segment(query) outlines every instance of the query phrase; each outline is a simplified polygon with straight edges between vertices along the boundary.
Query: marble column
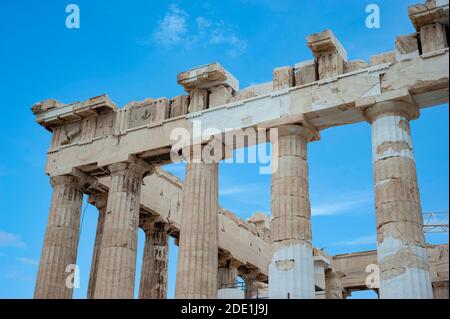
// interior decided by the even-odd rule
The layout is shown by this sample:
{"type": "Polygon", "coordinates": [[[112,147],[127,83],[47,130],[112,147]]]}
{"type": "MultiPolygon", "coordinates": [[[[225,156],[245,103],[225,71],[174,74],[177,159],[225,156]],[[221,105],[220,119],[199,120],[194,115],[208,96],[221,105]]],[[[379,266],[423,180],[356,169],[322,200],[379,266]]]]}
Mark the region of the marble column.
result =
{"type": "Polygon", "coordinates": [[[73,271],[71,268],[67,273],[68,265],[76,265],[76,260],[80,229],[80,221],[83,196],[83,191],[82,182],[79,177],[69,176],[57,176],[51,178],[51,183],[53,187],[53,193],[48,221],[45,236],[34,295],[35,299],[71,299],[73,294],[73,289],[70,284],[71,282],[68,278],[73,271]]]}
{"type": "Polygon", "coordinates": [[[168,242],[168,224],[161,222],[155,222],[152,220],[145,220],[141,226],[145,233],[145,241],[140,282],[139,299],[167,299],[168,268],[168,251],[169,247],[168,242]]]}
{"type": "Polygon", "coordinates": [[[245,285],[245,299],[255,299],[258,295],[258,272],[254,270],[248,270],[248,271],[240,275],[244,281],[245,285]]]}
{"type": "Polygon", "coordinates": [[[272,159],[278,161],[278,169],[272,173],[271,205],[273,218],[271,222],[271,238],[272,260],[269,266],[269,299],[315,299],[315,291],[313,255],[312,249],[311,214],[309,197],[308,182],[307,145],[316,135],[311,129],[298,125],[287,125],[278,128],[278,151],[277,158],[272,159]]]}
{"type": "Polygon", "coordinates": [[[427,253],[423,230],[423,221],[413,149],[411,138],[409,121],[419,116],[419,109],[411,103],[400,101],[386,101],[374,105],[365,110],[365,114],[372,126],[372,139],[374,170],[375,198],[377,229],[377,256],[380,269],[380,299],[426,299],[433,298],[427,253]]]}
{"type": "Polygon", "coordinates": [[[238,275],[238,263],[232,259],[220,260],[219,258],[218,278],[217,276],[218,282],[218,289],[231,288],[236,288],[236,284],[238,275]]]}
{"type": "Polygon", "coordinates": [[[343,278],[342,274],[331,269],[327,269],[325,272],[325,299],[343,299],[342,276],[343,278]]]}
{"type": "Polygon", "coordinates": [[[176,299],[217,299],[218,243],[218,162],[207,163],[196,160],[188,160],[186,166],[186,176],[184,184],[183,203],[180,228],[180,235],[178,265],[176,283],[176,299]]]}
{"type": "Polygon", "coordinates": [[[106,212],[107,201],[108,193],[97,193],[89,198],[90,203],[94,204],[98,210],[98,217],[96,233],[93,255],[91,263],[91,268],[88,286],[87,299],[94,299],[94,293],[96,284],[98,267],[101,246],[103,234],[103,230],[106,212]]]}
{"type": "Polygon", "coordinates": [[[137,235],[139,218],[141,186],[143,179],[143,175],[148,171],[146,166],[140,165],[133,162],[124,162],[110,165],[108,168],[111,175],[105,221],[104,222],[103,234],[97,275],[96,286],[94,294],[95,299],[133,299],[134,295],[136,264],[137,235]]]}

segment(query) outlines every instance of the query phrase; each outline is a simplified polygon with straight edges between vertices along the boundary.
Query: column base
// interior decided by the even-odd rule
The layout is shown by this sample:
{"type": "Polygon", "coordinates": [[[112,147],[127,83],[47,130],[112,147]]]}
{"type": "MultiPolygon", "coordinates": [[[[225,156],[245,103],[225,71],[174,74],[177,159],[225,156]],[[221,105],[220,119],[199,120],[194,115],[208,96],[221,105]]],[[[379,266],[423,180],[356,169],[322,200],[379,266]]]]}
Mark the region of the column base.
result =
{"type": "Polygon", "coordinates": [[[389,279],[380,281],[380,299],[433,299],[432,289],[430,289],[431,285],[429,278],[429,272],[423,269],[411,268],[406,268],[403,274],[389,279]],[[415,283],[414,287],[410,284],[413,282],[415,283]]]}
{"type": "Polygon", "coordinates": [[[426,248],[419,246],[403,243],[399,240],[389,236],[384,238],[383,242],[380,243],[378,249],[378,262],[381,266],[380,273],[380,299],[433,299],[431,279],[428,267],[428,258],[426,248]]]}
{"type": "Polygon", "coordinates": [[[273,255],[271,264],[269,266],[269,299],[316,299],[315,292],[313,255],[311,246],[307,244],[296,244],[279,248],[273,255]]]}

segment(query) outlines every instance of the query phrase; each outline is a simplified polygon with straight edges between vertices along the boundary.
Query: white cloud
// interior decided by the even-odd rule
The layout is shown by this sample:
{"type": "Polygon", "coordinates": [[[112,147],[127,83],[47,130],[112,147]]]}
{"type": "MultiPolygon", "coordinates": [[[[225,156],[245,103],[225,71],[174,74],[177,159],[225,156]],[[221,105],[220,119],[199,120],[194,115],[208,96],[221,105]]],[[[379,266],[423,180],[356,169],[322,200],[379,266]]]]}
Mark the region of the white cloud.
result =
{"type": "Polygon", "coordinates": [[[210,26],[211,28],[212,22],[206,18],[200,16],[196,18],[197,27],[200,33],[206,30],[207,30],[210,26]]]}
{"type": "Polygon", "coordinates": [[[345,214],[351,212],[355,210],[363,207],[370,203],[372,194],[369,192],[356,192],[352,193],[349,193],[342,195],[337,198],[332,198],[322,202],[318,204],[312,204],[311,210],[312,216],[331,216],[345,214]]]}
{"type": "Polygon", "coordinates": [[[234,33],[227,30],[223,30],[218,28],[218,29],[213,30],[212,34],[209,40],[211,44],[224,45],[229,45],[228,54],[233,57],[237,57],[246,51],[247,47],[247,42],[241,39],[234,33]]]}
{"type": "Polygon", "coordinates": [[[22,240],[20,236],[20,235],[7,232],[6,231],[0,230],[0,247],[9,247],[24,248],[27,246],[26,245],[22,240]]]}
{"type": "Polygon", "coordinates": [[[18,260],[21,264],[28,265],[36,266],[38,265],[38,261],[35,260],[30,258],[22,257],[20,258],[18,258],[18,260]]]}
{"type": "Polygon", "coordinates": [[[235,28],[225,22],[213,17],[198,16],[193,18],[185,11],[176,4],[170,4],[166,14],[158,23],[151,36],[138,40],[138,44],[144,45],[155,44],[167,48],[165,49],[178,47],[189,48],[203,46],[222,46],[229,56],[236,57],[244,53],[247,48],[247,42],[236,34],[235,28]]]}
{"type": "Polygon", "coordinates": [[[376,244],[376,235],[374,234],[371,235],[363,236],[350,240],[332,243],[334,244],[331,245],[336,246],[350,246],[369,245],[376,244]]]}
{"type": "Polygon", "coordinates": [[[184,41],[188,31],[188,24],[187,20],[188,16],[186,12],[178,7],[176,4],[171,4],[168,11],[163,19],[159,21],[158,25],[153,34],[154,39],[156,43],[161,44],[165,46],[172,46],[177,45],[183,41],[184,41]]]}

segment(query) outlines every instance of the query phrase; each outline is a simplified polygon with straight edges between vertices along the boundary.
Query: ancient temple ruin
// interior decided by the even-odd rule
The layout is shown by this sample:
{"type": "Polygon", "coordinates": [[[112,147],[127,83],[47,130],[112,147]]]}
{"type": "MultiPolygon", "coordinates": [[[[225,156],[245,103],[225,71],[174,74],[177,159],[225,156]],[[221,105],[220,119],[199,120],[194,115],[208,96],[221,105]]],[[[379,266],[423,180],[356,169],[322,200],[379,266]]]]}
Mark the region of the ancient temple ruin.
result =
{"type": "MultiPolygon", "coordinates": [[[[370,63],[360,60],[349,61],[345,50],[331,30],[307,36],[307,43],[313,58],[295,65],[275,68],[272,82],[240,89],[238,80],[217,63],[199,67],[179,74],[177,80],[188,94],[170,98],[151,98],[119,108],[105,95],[70,104],[49,100],[35,104],[32,109],[38,123],[53,134],[45,168],[54,189],[35,291],[34,298],[72,298],[72,289],[66,285],[66,266],[76,264],[83,193],[88,194],[90,203],[98,207],[98,223],[87,298],[134,298],[138,228],[143,229],[146,235],[139,291],[139,298],[166,299],[167,289],[168,237],[175,237],[179,249],[175,298],[223,298],[342,299],[356,290],[375,289],[381,298],[448,298],[448,245],[428,245],[424,238],[422,213],[409,122],[419,119],[422,109],[449,102],[448,0],[433,0],[409,7],[409,16],[416,30],[413,34],[398,36],[392,51],[373,55],[370,63]],[[311,218],[308,183],[307,145],[311,142],[320,143],[320,131],[335,126],[368,121],[372,127],[374,185],[376,208],[377,251],[331,256],[312,246],[311,218]],[[271,218],[257,212],[246,222],[218,205],[218,163],[187,162],[185,183],[160,168],[170,162],[174,142],[170,137],[174,129],[184,129],[196,138],[200,147],[212,139],[209,134],[193,132],[193,121],[199,121],[204,129],[213,128],[221,134],[228,130],[255,129],[269,134],[271,129],[278,128],[277,156],[278,169],[272,175],[271,218]],[[380,270],[379,286],[368,287],[366,267],[371,264],[378,265],[380,270]],[[235,286],[238,275],[245,281],[245,290],[235,286]]],[[[222,147],[231,151],[251,144],[228,143],[222,147]]]]}

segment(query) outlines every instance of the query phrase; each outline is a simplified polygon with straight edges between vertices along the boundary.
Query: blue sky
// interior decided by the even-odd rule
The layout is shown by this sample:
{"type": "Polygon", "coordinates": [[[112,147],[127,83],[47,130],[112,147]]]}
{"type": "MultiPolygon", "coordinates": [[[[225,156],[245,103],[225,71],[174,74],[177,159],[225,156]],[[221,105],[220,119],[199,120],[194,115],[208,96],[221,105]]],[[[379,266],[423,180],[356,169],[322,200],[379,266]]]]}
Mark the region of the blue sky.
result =
{"type": "MultiPolygon", "coordinates": [[[[2,106],[0,148],[2,152],[0,165],[0,298],[32,298],[52,190],[44,169],[50,134],[36,124],[30,110],[32,103],[52,97],[67,103],[107,93],[119,106],[148,97],[173,96],[184,93],[176,83],[176,75],[187,68],[218,61],[239,79],[242,87],[271,80],[273,68],[311,59],[311,52],[306,48],[305,39],[308,34],[331,28],[347,50],[350,59],[369,59],[371,55],[393,49],[395,36],[414,32],[407,16],[407,6],[418,1],[390,1],[332,0],[306,1],[284,0],[174,1],[131,1],[82,0],[74,1],[81,9],[81,29],[70,30],[65,27],[67,1],[31,1],[19,0],[0,2],[0,99],[2,106]],[[364,22],[366,17],[365,8],[368,3],[377,3],[381,10],[381,29],[366,29],[364,22]]],[[[370,126],[366,123],[323,130],[321,141],[310,144],[309,151],[311,201],[313,209],[313,240],[316,247],[324,248],[331,254],[375,249],[375,227],[370,126]]],[[[423,210],[448,210],[448,105],[424,110],[420,119],[411,123],[416,156],[423,210]]],[[[270,213],[270,175],[259,175],[257,164],[225,164],[220,166],[220,204],[245,219],[255,211],[270,213]]],[[[94,207],[86,206],[78,256],[81,273],[81,287],[75,291],[75,298],[85,298],[97,216],[94,207]]],[[[169,296],[173,296],[177,251],[171,243],[169,271],[169,296]]],[[[430,242],[448,242],[448,234],[428,236],[430,242]]],[[[170,166],[169,170],[183,178],[184,166],[170,166]]],[[[139,233],[138,274],[140,269],[143,235],[139,233]]],[[[365,292],[360,297],[373,297],[365,292]]]]}

